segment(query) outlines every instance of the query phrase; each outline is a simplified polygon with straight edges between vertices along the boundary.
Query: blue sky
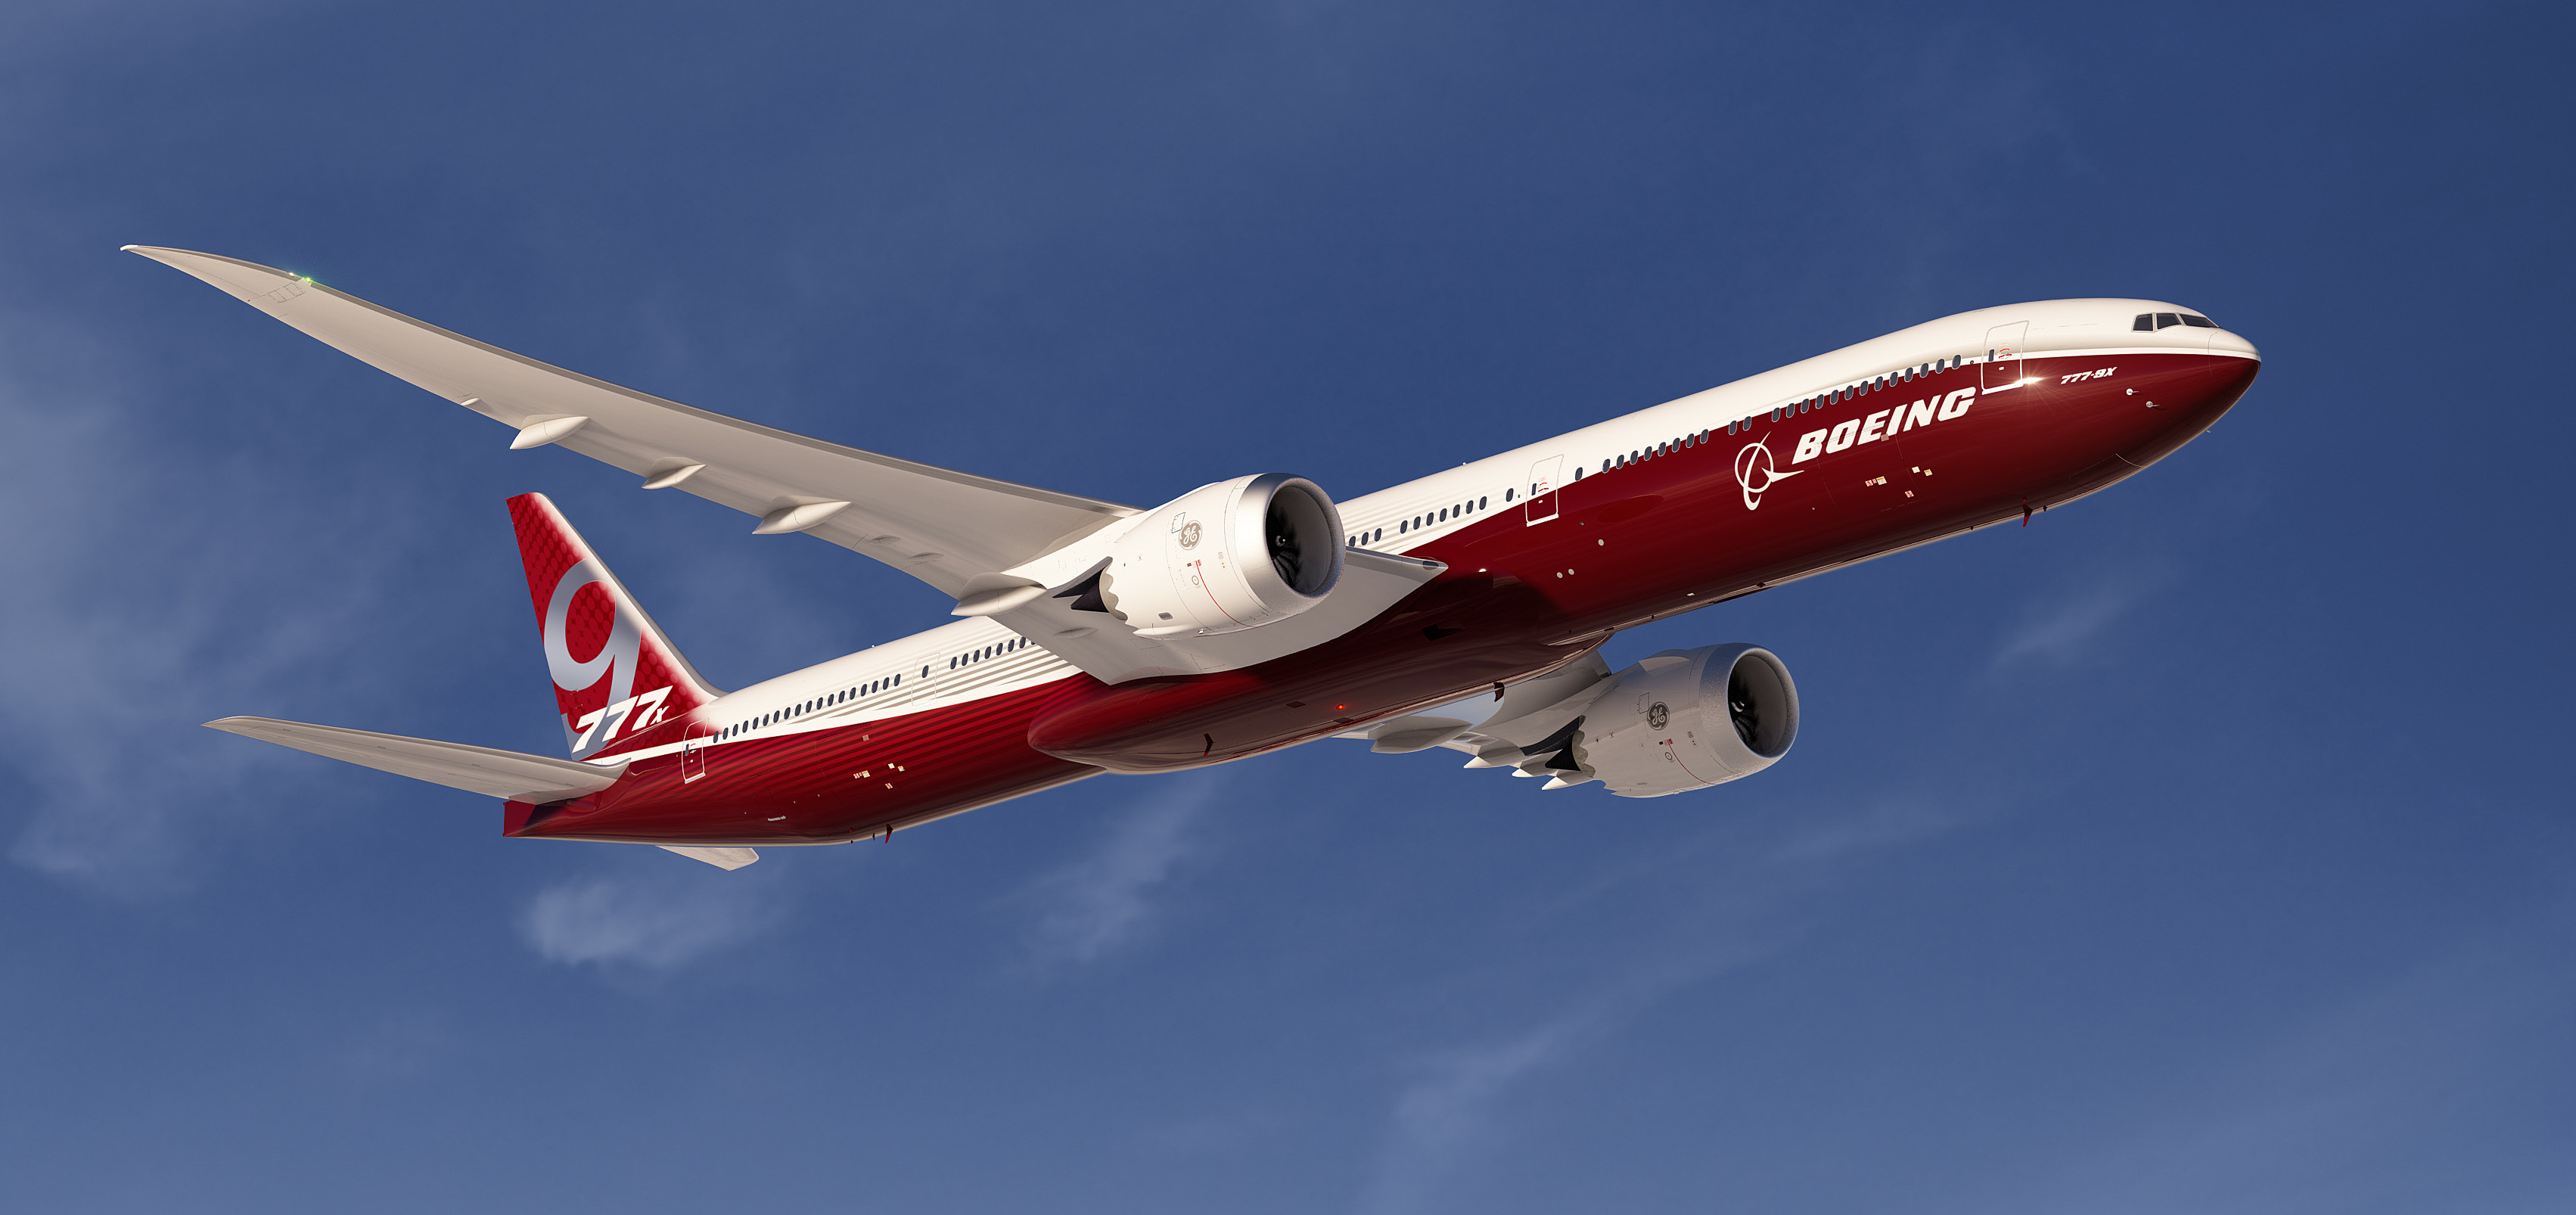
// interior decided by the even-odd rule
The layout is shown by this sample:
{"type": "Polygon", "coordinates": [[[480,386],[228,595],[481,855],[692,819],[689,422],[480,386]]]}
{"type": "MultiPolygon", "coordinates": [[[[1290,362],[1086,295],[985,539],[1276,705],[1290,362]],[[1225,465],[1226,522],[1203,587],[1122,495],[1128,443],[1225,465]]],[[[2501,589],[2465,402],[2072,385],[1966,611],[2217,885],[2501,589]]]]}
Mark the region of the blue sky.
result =
{"type": "Polygon", "coordinates": [[[2538,1212],[2576,1208],[2576,841],[2566,789],[2569,20],[2555,7],[1439,5],[55,3],[0,12],[0,510],[0,726],[0,1188],[23,1210],[1646,1212],[2538,1212]],[[2018,299],[2132,294],[2199,307],[2262,346],[2268,370],[2235,416],[2152,472],[2067,509],[1622,635],[1608,655],[1750,639],[1792,664],[1808,713],[1789,761],[1721,791],[1638,803],[1330,743],[1180,778],[1103,778],[868,845],[781,852],[732,875],[648,849],[502,840],[498,804],[197,729],[209,717],[262,713],[546,752],[559,744],[502,499],[549,492],[713,681],[731,687],[945,620],[935,592],[810,538],[751,538],[747,520],[557,451],[504,452],[507,435],[116,246],[196,247],[286,267],[506,347],[713,409],[933,463],[1139,504],[1247,471],[1292,470],[1351,495],[1932,317],[2018,299]]]}

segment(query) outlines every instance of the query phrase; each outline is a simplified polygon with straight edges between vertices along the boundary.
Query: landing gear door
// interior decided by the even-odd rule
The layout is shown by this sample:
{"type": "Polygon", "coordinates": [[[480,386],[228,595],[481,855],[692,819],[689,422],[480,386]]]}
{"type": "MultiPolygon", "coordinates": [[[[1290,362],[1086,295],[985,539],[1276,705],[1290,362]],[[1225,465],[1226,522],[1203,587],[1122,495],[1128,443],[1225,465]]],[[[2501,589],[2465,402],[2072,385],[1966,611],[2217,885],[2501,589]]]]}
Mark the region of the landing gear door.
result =
{"type": "Polygon", "coordinates": [[[1980,392],[1991,392],[2020,386],[2022,358],[2028,327],[2027,321],[1993,327],[1987,333],[1988,359],[1982,366],[1980,392]]]}
{"type": "Polygon", "coordinates": [[[1537,462],[1532,467],[1526,492],[1525,525],[1535,525],[1556,519],[1559,513],[1558,500],[1559,480],[1564,462],[1563,456],[1551,456],[1537,462]]]}

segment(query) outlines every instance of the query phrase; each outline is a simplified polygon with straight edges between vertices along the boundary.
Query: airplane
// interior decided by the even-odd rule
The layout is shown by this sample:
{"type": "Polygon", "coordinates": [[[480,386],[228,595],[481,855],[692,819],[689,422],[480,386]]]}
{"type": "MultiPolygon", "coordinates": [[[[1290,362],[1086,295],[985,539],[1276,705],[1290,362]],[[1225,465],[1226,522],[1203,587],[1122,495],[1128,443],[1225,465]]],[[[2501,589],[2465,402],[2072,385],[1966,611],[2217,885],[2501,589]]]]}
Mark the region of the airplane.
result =
{"type": "Polygon", "coordinates": [[[504,800],[505,836],[649,844],[728,869],[756,861],[758,847],[852,843],[1097,775],[1186,771],[1339,737],[1391,754],[1446,748],[1558,790],[1596,782],[1617,797],[1659,797],[1743,779],[1783,759],[1798,735],[1801,703],[1785,662],[1748,642],[1663,651],[1613,672],[1598,651],[1617,632],[2063,505],[2133,476],[2204,432],[2240,400],[2261,368],[2257,348],[2196,310],[2151,300],[2061,298],[1947,316],[1345,501],[1304,477],[1269,471],[1217,480],[1147,509],[1012,483],[793,434],[614,385],[482,343],[289,272],[209,253],[130,245],[352,356],[513,429],[512,450],[556,445],[755,517],[754,535],[807,534],[894,566],[954,599],[957,621],[727,693],[702,678],[550,501],[531,492],[509,504],[570,758],[257,717],[221,718],[210,727],[504,800]],[[1423,710],[1490,702],[1480,721],[1423,710]]]}

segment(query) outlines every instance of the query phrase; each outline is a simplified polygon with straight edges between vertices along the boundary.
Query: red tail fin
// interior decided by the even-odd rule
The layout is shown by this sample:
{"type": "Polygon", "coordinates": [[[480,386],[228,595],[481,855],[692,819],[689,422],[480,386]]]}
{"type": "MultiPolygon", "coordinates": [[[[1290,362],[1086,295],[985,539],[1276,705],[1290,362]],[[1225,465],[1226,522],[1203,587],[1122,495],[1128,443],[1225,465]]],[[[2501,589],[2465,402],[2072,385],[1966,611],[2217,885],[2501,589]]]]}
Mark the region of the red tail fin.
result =
{"type": "Polygon", "coordinates": [[[661,723],[678,720],[717,697],[548,499],[533,492],[508,500],[571,754],[580,759],[629,749],[661,723]]]}

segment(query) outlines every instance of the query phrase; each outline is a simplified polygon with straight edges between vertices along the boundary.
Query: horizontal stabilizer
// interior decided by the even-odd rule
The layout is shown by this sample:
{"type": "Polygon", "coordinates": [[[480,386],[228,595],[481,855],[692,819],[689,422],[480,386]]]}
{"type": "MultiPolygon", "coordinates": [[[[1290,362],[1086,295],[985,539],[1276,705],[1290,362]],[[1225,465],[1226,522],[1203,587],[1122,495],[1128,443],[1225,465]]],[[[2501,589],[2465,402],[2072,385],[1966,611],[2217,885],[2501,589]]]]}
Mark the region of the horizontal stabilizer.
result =
{"type": "Polygon", "coordinates": [[[615,783],[627,768],[625,762],[602,765],[470,745],[259,717],[237,716],[204,723],[213,728],[416,779],[490,796],[540,805],[602,790],[615,783]]]}

